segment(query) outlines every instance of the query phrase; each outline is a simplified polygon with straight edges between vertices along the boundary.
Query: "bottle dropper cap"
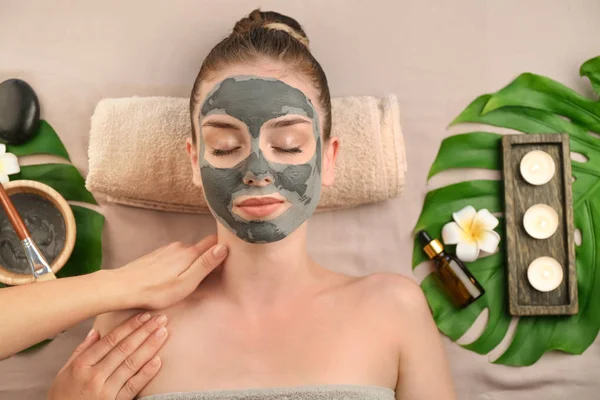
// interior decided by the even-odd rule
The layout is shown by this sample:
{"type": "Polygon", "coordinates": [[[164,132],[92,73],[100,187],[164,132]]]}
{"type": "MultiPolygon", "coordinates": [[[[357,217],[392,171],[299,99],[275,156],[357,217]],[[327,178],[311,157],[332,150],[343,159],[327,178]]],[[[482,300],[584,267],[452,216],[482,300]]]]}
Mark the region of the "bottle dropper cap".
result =
{"type": "Polygon", "coordinates": [[[444,251],[442,244],[436,239],[432,239],[430,235],[426,231],[422,230],[418,232],[418,236],[421,243],[425,252],[428,256],[431,259],[444,251]]]}
{"type": "Polygon", "coordinates": [[[426,231],[422,230],[418,232],[418,236],[422,246],[427,246],[432,240],[432,239],[428,233],[426,231]]]}

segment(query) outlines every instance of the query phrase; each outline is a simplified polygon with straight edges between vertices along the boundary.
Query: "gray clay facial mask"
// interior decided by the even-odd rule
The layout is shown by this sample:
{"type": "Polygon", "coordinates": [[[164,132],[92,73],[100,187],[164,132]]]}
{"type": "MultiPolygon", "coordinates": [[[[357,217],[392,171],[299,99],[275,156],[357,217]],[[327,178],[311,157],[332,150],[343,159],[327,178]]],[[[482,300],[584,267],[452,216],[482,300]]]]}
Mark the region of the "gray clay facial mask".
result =
{"type": "Polygon", "coordinates": [[[203,118],[215,114],[225,114],[238,120],[245,124],[249,133],[250,155],[231,168],[216,168],[205,159],[206,144],[201,131],[200,138],[199,164],[206,198],[217,219],[240,238],[250,243],[266,243],[278,241],[286,237],[306,221],[316,208],[320,198],[321,188],[321,138],[317,111],[303,92],[279,80],[253,76],[235,76],[226,79],[216,85],[207,96],[200,110],[199,123],[201,128],[203,118]],[[287,164],[277,163],[267,159],[259,145],[261,128],[266,122],[287,115],[296,115],[306,117],[312,120],[312,129],[316,145],[313,157],[304,164],[287,164]],[[234,200],[240,196],[263,196],[276,193],[280,194],[292,205],[280,215],[268,220],[247,220],[233,212],[234,200]],[[250,175],[258,179],[269,178],[266,186],[261,186],[246,184],[243,179],[250,175]]]}

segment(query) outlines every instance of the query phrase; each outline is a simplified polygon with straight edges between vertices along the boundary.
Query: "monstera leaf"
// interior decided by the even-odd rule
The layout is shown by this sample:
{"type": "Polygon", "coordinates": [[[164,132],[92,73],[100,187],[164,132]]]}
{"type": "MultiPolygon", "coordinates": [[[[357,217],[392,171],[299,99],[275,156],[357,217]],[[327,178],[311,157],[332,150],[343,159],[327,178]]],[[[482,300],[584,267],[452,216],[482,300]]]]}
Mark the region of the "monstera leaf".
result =
{"type": "MultiPolygon", "coordinates": [[[[579,314],[572,316],[558,316],[520,317],[514,336],[508,347],[495,363],[519,366],[534,364],[546,351],[557,350],[572,354],[580,354],[592,344],[600,329],[600,274],[595,271],[600,259],[600,102],[581,95],[547,77],[525,73],[496,93],[481,96],[471,103],[451,124],[476,123],[514,129],[526,134],[543,133],[567,133],[570,137],[571,151],[585,155],[586,162],[572,161],[574,210],[575,227],[580,230],[582,239],[576,250],[579,304],[579,314]]],[[[484,309],[489,311],[488,321],[481,336],[463,348],[485,355],[498,346],[507,333],[511,319],[508,310],[506,267],[503,239],[499,253],[477,260],[467,266],[486,290],[486,294],[479,300],[463,310],[456,309],[439,289],[433,276],[426,277],[421,284],[439,329],[452,340],[457,340],[465,333],[484,309]]],[[[426,229],[436,237],[440,237],[443,225],[452,220],[452,213],[467,205],[488,209],[492,212],[503,212],[502,183],[493,179],[462,182],[430,191],[427,195],[415,231],[426,229]]],[[[466,168],[501,169],[501,135],[489,132],[472,132],[449,137],[443,141],[430,171],[429,177],[449,169],[466,168]]],[[[600,95],[600,56],[584,63],[579,71],[581,75],[589,78],[596,92],[600,95]]],[[[413,254],[413,268],[427,259],[416,239],[413,254]]],[[[504,238],[504,234],[499,227],[498,232],[504,238]]]]}
{"type": "MultiPolygon", "coordinates": [[[[70,258],[57,275],[58,278],[87,274],[99,270],[102,262],[102,251],[101,238],[104,221],[103,215],[85,206],[70,204],[76,223],[76,242],[70,258]]],[[[52,163],[26,166],[21,167],[20,173],[10,176],[11,180],[25,179],[38,181],[50,186],[59,192],[66,200],[95,205],[97,204],[93,196],[85,187],[85,181],[77,169],[71,164],[52,163]]],[[[20,157],[29,155],[42,154],[54,155],[69,161],[69,155],[64,145],[52,127],[45,121],[41,121],[37,134],[29,141],[20,145],[7,145],[6,151],[14,154],[20,157]]],[[[50,341],[46,340],[35,345],[25,351],[37,348],[50,341]]]]}

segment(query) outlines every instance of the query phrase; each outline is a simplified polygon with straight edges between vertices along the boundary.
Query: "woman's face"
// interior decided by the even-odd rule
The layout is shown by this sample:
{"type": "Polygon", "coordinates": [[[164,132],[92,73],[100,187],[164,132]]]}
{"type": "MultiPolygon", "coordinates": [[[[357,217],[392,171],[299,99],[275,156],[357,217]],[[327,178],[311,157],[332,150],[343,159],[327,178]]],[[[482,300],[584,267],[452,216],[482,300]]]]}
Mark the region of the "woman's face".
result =
{"type": "Polygon", "coordinates": [[[312,86],[291,75],[285,75],[271,65],[264,65],[232,67],[202,84],[195,128],[197,145],[188,144],[196,184],[203,187],[207,202],[216,218],[240,238],[251,243],[268,243],[283,239],[304,223],[314,211],[319,201],[322,183],[329,184],[333,179],[333,163],[337,149],[337,139],[331,139],[323,152],[322,121],[316,100],[318,94],[312,86]]]}

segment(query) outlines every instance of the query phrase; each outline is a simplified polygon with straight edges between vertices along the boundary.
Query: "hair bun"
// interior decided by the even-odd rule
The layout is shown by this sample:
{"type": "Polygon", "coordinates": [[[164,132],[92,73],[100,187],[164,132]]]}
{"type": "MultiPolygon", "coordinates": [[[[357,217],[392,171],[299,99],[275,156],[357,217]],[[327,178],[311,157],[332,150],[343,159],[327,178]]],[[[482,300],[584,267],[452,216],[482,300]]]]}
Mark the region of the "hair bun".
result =
{"type": "Polygon", "coordinates": [[[307,47],[309,46],[309,39],[299,23],[295,19],[273,11],[268,11],[264,12],[259,9],[255,9],[246,17],[238,21],[234,27],[233,32],[242,35],[249,33],[254,29],[260,28],[274,30],[284,31],[307,47]]]}

